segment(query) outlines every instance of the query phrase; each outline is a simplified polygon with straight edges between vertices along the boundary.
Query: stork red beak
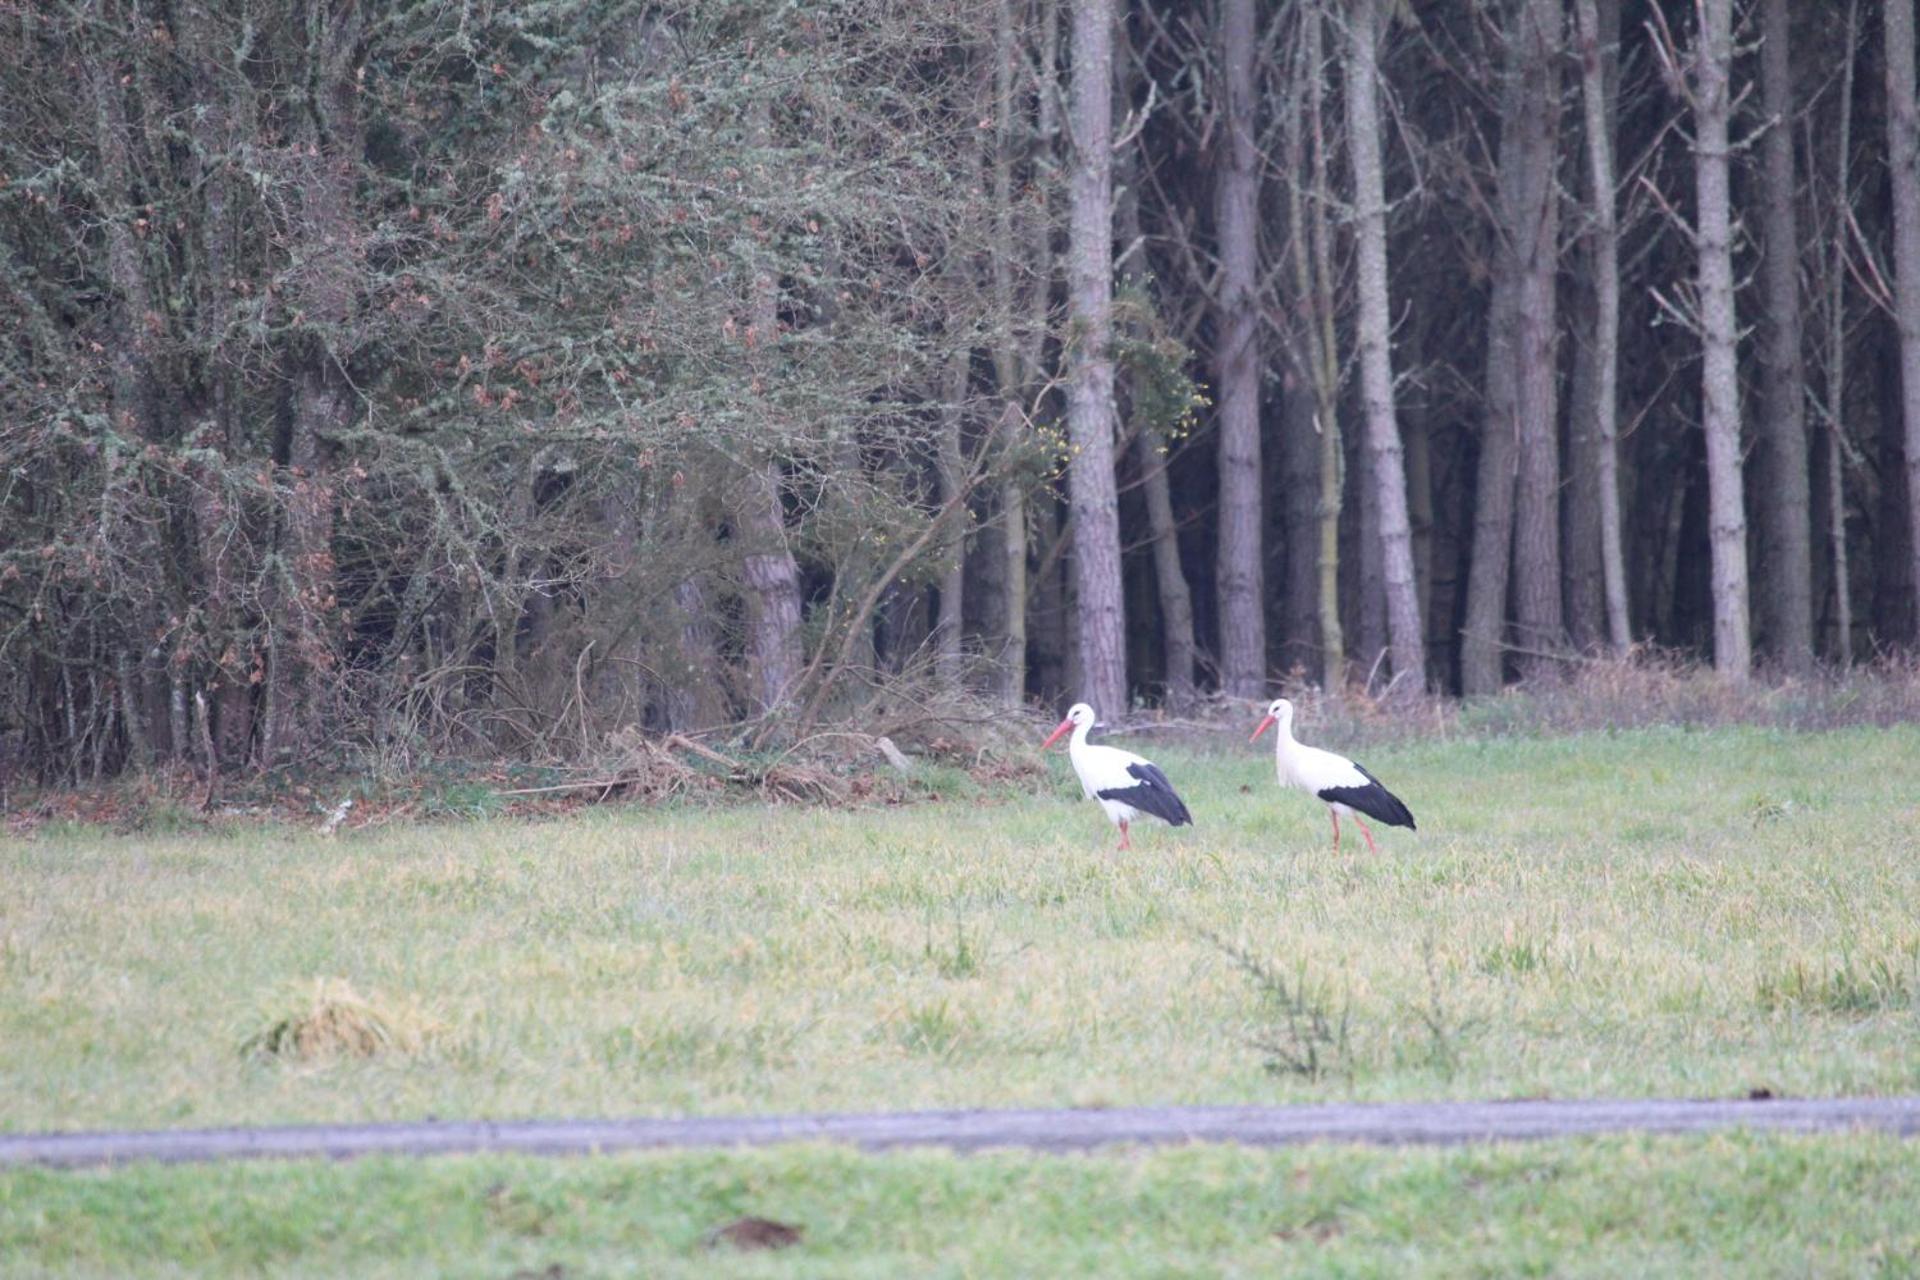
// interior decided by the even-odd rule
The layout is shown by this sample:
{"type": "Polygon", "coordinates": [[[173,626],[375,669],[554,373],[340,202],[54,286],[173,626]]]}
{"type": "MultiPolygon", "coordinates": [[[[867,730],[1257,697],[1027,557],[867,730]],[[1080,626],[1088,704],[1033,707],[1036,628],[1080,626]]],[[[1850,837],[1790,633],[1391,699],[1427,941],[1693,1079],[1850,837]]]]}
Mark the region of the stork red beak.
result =
{"type": "Polygon", "coordinates": [[[1052,732],[1041,745],[1043,751],[1053,745],[1060,737],[1068,732],[1074,725],[1070,718],[1062,721],[1052,732]]]}
{"type": "Polygon", "coordinates": [[[1267,729],[1275,723],[1275,718],[1270,714],[1262,719],[1254,732],[1250,737],[1249,741],[1257,740],[1267,729]]]}

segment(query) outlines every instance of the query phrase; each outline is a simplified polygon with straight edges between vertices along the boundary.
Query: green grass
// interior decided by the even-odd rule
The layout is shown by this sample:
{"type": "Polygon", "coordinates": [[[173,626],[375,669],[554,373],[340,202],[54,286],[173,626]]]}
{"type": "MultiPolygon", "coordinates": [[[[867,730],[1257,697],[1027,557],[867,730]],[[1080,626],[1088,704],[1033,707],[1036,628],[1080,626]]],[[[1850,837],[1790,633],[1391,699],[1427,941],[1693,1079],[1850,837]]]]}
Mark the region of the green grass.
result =
{"type": "MultiPolygon", "coordinates": [[[[1434,742],[1362,753],[1419,815],[1422,829],[1331,854],[1322,808],[1273,784],[1267,754],[1155,752],[1188,795],[1197,827],[1141,829],[1128,856],[1056,759],[1048,796],[861,811],[754,808],[597,811],[568,821],[446,823],[322,839],[283,829],[113,837],[78,830],[0,844],[0,1129],[970,1106],[1577,1096],[1893,1093],[1920,1090],[1920,734],[1904,728],[1799,736],[1752,729],[1434,742]],[[383,1030],[360,1052],[267,1053],[261,1043],[294,1043],[320,991],[383,1030]]],[[[1913,1147],[1862,1138],[1575,1144],[1488,1153],[1184,1153],[1060,1160],[781,1153],[546,1165],[474,1161],[0,1177],[0,1260],[13,1239],[47,1270],[117,1274],[136,1255],[153,1271],[305,1265],[320,1271],[465,1274],[460,1258],[617,1272],[622,1249],[664,1271],[704,1265],[689,1243],[735,1200],[806,1221],[804,1250],[743,1267],[885,1274],[913,1255],[979,1273],[1023,1269],[1021,1250],[1082,1270],[1319,1269],[1396,1274],[1444,1250],[1488,1272],[1600,1270],[1596,1241],[1633,1270],[1741,1270],[1759,1241],[1793,1254],[1832,1224],[1851,1270],[1920,1265],[1874,1188],[1914,1182],[1913,1147]],[[91,1253],[62,1215],[140,1223],[143,1187],[162,1197],[176,1252],[91,1253]],[[477,1187],[503,1181],[554,1201],[554,1234],[528,1239],[480,1214],[477,1187]],[[417,1218],[463,1223],[438,1245],[392,1236],[378,1207],[403,1190],[417,1218]],[[1345,1207],[1329,1240],[1287,1217],[1301,1175],[1345,1207]],[[1744,1195],[1750,1177],[1805,1181],[1777,1231],[1744,1195]],[[1666,1224],[1628,1248],[1648,1214],[1666,1224]],[[901,1218],[922,1194],[943,1208],[901,1218]]]]}
{"type": "Polygon", "coordinates": [[[1382,855],[1329,850],[1320,806],[1273,786],[1265,756],[1163,757],[1191,798],[1196,828],[1142,830],[1130,856],[1061,772],[1056,794],[1024,800],[833,812],[790,808],[599,812],[564,822],[445,823],[324,840],[285,830],[111,838],[78,832],[0,845],[0,1128],[899,1107],[1599,1095],[1889,1092],[1919,1088],[1920,733],[1864,730],[1809,737],[1745,731],[1431,744],[1367,753],[1420,816],[1421,832],[1381,832],[1382,855]],[[412,1051],[301,1061],[241,1052],[320,979],[335,979],[421,1030],[412,1051]],[[1305,988],[1343,1028],[1340,1058],[1315,1074],[1271,1068],[1287,1013],[1209,934],[1305,988]]]}
{"type": "Polygon", "coordinates": [[[1374,1276],[1911,1275],[1920,1267],[1920,1157],[1914,1144],[1881,1137],[1800,1138],[1721,1135],[1690,1139],[1610,1139],[1495,1148],[1387,1151],[1336,1147],[1269,1152],[1223,1147],[1058,1158],[919,1152],[870,1157],[828,1148],[561,1161],[468,1159],[131,1168],[111,1173],[0,1173],[0,1268],[10,1277],[135,1275],[428,1277],[591,1276],[1256,1275],[1374,1276]],[[774,1255],[708,1249],[712,1230],[747,1214],[800,1227],[801,1245],[774,1255]]]}

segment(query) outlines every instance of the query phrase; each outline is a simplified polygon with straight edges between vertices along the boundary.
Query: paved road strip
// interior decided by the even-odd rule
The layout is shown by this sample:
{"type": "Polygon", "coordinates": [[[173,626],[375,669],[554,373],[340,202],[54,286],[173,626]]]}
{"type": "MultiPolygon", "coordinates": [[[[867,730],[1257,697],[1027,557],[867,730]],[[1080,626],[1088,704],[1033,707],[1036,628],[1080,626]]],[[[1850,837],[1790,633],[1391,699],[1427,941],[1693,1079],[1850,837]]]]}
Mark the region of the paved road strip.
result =
{"type": "Polygon", "coordinates": [[[63,1167],[254,1158],[324,1158],[481,1153],[579,1155],[632,1150],[753,1146],[795,1142],[829,1142],[871,1150],[934,1145],[964,1152],[1003,1147],[1067,1153],[1105,1146],[1216,1142],[1263,1146],[1335,1141],[1390,1145],[1532,1140],[1607,1133],[1682,1133],[1727,1129],[1809,1132],[1866,1130],[1920,1136],[1920,1097],[1756,1100],[1578,1100],[1036,1110],[988,1110],[755,1117],[416,1123],[0,1135],[0,1167],[32,1165],[63,1167]]]}

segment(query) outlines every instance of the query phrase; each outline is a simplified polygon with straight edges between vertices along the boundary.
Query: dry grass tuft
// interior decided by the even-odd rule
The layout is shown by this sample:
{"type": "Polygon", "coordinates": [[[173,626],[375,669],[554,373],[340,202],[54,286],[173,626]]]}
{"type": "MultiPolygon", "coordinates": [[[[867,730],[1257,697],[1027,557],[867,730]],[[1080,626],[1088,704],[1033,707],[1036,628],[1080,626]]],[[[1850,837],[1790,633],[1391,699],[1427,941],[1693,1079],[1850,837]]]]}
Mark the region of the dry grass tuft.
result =
{"type": "Polygon", "coordinates": [[[401,1005],[362,995],[345,979],[319,977],[287,1003],[292,1006],[270,1015],[264,1026],[245,1037],[239,1046],[242,1057],[306,1062],[344,1057],[368,1058],[391,1053],[411,1054],[420,1051],[442,1027],[412,1005],[401,1005]]]}

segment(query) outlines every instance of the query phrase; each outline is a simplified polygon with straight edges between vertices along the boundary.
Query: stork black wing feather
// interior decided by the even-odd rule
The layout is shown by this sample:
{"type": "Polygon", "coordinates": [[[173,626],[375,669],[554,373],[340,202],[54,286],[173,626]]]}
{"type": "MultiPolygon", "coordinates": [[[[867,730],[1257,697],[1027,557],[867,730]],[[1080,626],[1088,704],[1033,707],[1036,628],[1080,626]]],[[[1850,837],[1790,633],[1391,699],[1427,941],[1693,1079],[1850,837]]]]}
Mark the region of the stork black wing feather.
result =
{"type": "Polygon", "coordinates": [[[1128,765],[1128,773],[1139,781],[1132,787],[1103,789],[1096,793],[1099,798],[1127,804],[1137,810],[1160,818],[1174,826],[1191,825],[1191,815],[1162,770],[1151,762],[1140,762],[1128,765]]]}
{"type": "Polygon", "coordinates": [[[1410,829],[1416,829],[1414,817],[1404,802],[1390,792],[1365,768],[1355,762],[1354,767],[1368,782],[1365,786],[1325,788],[1317,793],[1318,797],[1327,803],[1339,803],[1390,826],[1403,826],[1410,829]]]}

